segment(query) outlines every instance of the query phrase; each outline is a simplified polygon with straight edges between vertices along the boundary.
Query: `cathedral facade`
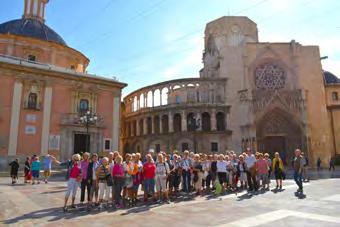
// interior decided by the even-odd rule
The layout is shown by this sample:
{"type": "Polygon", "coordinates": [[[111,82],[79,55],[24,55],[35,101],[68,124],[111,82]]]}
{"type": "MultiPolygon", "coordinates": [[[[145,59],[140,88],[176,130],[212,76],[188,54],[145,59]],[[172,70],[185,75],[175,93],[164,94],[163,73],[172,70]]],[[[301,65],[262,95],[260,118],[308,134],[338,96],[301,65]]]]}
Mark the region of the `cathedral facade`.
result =
{"type": "Polygon", "coordinates": [[[182,151],[187,149],[199,152],[223,152],[230,149],[239,152],[249,147],[255,150],[273,154],[278,151],[286,162],[292,158],[295,148],[301,148],[313,163],[319,156],[326,164],[332,156],[340,155],[340,103],[338,97],[340,82],[333,74],[322,70],[319,46],[304,46],[293,40],[288,43],[259,42],[257,25],[247,17],[235,17],[229,16],[218,19],[207,24],[205,32],[205,49],[203,55],[204,68],[200,72],[200,77],[169,81],[145,87],[131,93],[124,100],[122,140],[122,149],[126,152],[146,151],[151,148],[157,150],[175,150],[182,151]]]}
{"type": "Polygon", "coordinates": [[[86,151],[97,152],[110,151],[119,149],[121,89],[127,85],[117,81],[86,73],[89,60],[85,55],[67,45],[65,41],[54,31],[45,24],[45,7],[49,0],[25,0],[24,14],[23,18],[0,24],[0,168],[8,168],[8,162],[15,157],[24,160],[26,156],[52,154],[62,161],[70,158],[72,154],[86,151]],[[85,116],[89,116],[87,125],[85,116]]]}

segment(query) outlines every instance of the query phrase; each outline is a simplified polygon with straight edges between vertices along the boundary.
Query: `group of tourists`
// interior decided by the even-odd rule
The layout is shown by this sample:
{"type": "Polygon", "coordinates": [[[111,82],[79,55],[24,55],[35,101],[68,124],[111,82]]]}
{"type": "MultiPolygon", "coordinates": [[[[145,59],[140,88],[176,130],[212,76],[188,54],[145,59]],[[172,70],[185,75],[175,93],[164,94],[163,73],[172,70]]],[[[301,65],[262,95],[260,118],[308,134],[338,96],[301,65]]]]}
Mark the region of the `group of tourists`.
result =
{"type": "MultiPolygon", "coordinates": [[[[43,157],[44,180],[47,184],[52,162],[67,167],[67,189],[65,195],[63,210],[68,211],[67,203],[71,195],[71,208],[75,208],[75,199],[79,187],[80,189],[80,204],[86,203],[88,210],[97,206],[101,208],[111,206],[117,208],[136,205],[139,200],[138,193],[140,189],[144,192],[143,203],[156,202],[168,203],[183,194],[191,194],[202,195],[212,193],[217,195],[229,192],[238,192],[244,190],[251,192],[261,190],[265,191],[270,189],[271,177],[275,178],[276,186],[274,190],[281,191],[283,186],[282,182],[285,178],[285,168],[278,152],[271,160],[268,153],[262,154],[257,151],[254,155],[250,148],[238,156],[234,151],[229,151],[224,154],[216,154],[210,155],[185,151],[180,155],[177,151],[170,154],[163,152],[156,154],[152,149],[143,157],[138,153],[126,154],[123,158],[118,151],[111,152],[105,157],[100,157],[95,153],[91,154],[87,153],[73,155],[71,160],[62,163],[50,154],[43,157]]],[[[27,159],[25,163],[25,182],[34,184],[39,182],[40,163],[38,155],[27,159]]],[[[298,148],[293,159],[294,179],[298,186],[298,192],[303,193],[303,171],[306,163],[298,148]]],[[[19,167],[18,159],[11,163],[11,175],[14,184],[17,177],[17,171],[19,167]]]]}
{"type": "Polygon", "coordinates": [[[107,157],[100,157],[96,154],[85,153],[81,156],[76,153],[69,162],[67,190],[65,196],[64,211],[68,210],[67,203],[71,195],[71,208],[75,208],[75,200],[79,185],[81,189],[80,204],[84,204],[87,195],[87,205],[89,209],[95,206],[121,208],[127,206],[134,206],[139,200],[137,196],[140,188],[144,193],[143,202],[160,202],[169,203],[171,199],[175,199],[182,193],[201,195],[208,193],[223,194],[227,192],[236,192],[247,189],[250,191],[269,190],[271,175],[275,175],[276,183],[276,190],[282,190],[282,181],[285,177],[283,162],[277,152],[271,161],[268,154],[254,153],[248,148],[244,153],[238,156],[232,151],[222,154],[209,155],[205,154],[196,154],[185,150],[181,156],[176,152],[169,154],[162,152],[156,154],[151,149],[143,158],[140,153],[126,154],[124,158],[117,152],[110,152],[107,157]]]}
{"type": "MultiPolygon", "coordinates": [[[[51,175],[51,172],[52,162],[57,160],[54,156],[48,154],[42,157],[42,167],[39,156],[35,155],[31,157],[27,157],[24,166],[24,183],[40,184],[40,171],[43,170],[43,181],[48,184],[48,180],[51,175]]],[[[12,184],[16,184],[18,179],[18,173],[20,165],[18,159],[16,159],[9,164],[11,168],[10,175],[12,180],[12,184]]]]}

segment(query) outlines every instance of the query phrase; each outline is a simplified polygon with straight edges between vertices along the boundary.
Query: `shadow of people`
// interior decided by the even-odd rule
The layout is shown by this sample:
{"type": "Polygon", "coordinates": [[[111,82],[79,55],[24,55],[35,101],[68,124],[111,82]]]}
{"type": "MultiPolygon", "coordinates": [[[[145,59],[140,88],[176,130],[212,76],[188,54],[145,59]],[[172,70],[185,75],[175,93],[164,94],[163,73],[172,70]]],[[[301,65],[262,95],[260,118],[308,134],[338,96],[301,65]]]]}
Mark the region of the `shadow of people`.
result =
{"type": "Polygon", "coordinates": [[[294,195],[299,199],[305,199],[306,198],[306,194],[298,192],[295,192],[294,195]]]}
{"type": "Polygon", "coordinates": [[[248,192],[248,193],[241,195],[237,197],[237,201],[242,201],[247,199],[251,199],[254,195],[253,194],[248,192]]]}
{"type": "Polygon", "coordinates": [[[71,210],[65,213],[63,212],[62,208],[58,207],[53,208],[44,209],[36,211],[35,211],[28,213],[9,219],[2,221],[2,223],[7,224],[17,224],[22,221],[35,219],[46,218],[50,218],[46,221],[51,222],[58,221],[62,219],[72,219],[77,217],[84,216],[91,214],[92,215],[100,212],[102,211],[92,211],[82,210],[78,208],[74,209],[71,210]]]}

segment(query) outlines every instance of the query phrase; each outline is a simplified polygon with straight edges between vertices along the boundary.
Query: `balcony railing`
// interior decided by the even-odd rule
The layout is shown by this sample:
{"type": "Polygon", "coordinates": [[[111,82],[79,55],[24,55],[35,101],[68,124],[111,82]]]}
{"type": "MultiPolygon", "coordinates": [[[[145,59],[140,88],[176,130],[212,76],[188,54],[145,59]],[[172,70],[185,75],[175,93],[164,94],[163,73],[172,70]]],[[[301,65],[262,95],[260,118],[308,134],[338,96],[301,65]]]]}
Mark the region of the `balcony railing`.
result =
{"type": "MultiPolygon", "coordinates": [[[[83,126],[83,125],[80,120],[81,114],[77,113],[67,113],[61,115],[61,125],[81,126],[83,126]]],[[[96,127],[103,128],[105,127],[104,118],[98,115],[97,116],[97,122],[90,126],[96,127]]]]}
{"type": "Polygon", "coordinates": [[[39,111],[42,110],[42,104],[39,102],[34,105],[30,104],[28,101],[24,101],[23,106],[24,109],[39,111]]]}

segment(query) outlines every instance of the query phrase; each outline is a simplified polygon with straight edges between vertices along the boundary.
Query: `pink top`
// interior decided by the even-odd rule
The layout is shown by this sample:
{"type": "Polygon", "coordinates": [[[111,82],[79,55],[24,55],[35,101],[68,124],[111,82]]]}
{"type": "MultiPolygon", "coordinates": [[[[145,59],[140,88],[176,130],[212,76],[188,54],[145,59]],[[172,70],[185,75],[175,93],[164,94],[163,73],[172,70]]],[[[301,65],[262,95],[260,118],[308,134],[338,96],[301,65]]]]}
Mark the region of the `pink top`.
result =
{"type": "Polygon", "coordinates": [[[123,165],[119,164],[115,164],[113,167],[112,172],[112,176],[115,177],[124,177],[124,170],[123,165]]]}
{"type": "Polygon", "coordinates": [[[82,175],[82,179],[87,179],[87,174],[89,163],[89,161],[82,160],[80,164],[81,168],[82,175]]]}
{"type": "Polygon", "coordinates": [[[70,174],[69,178],[77,178],[81,173],[81,169],[79,167],[77,162],[74,162],[74,165],[70,172],[70,174]]]}
{"type": "Polygon", "coordinates": [[[263,159],[259,159],[256,163],[256,167],[259,174],[264,174],[268,173],[268,163],[267,161],[263,159]]]}

